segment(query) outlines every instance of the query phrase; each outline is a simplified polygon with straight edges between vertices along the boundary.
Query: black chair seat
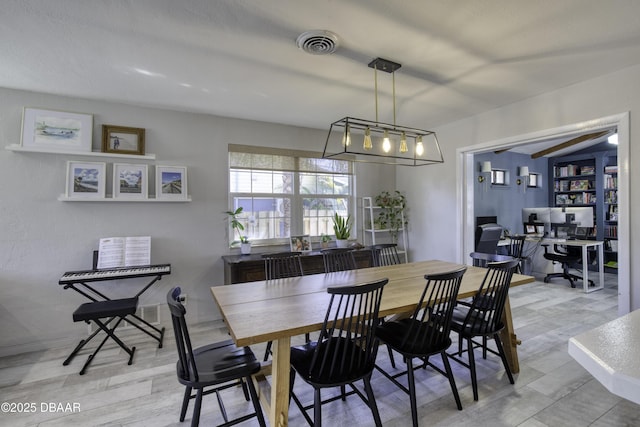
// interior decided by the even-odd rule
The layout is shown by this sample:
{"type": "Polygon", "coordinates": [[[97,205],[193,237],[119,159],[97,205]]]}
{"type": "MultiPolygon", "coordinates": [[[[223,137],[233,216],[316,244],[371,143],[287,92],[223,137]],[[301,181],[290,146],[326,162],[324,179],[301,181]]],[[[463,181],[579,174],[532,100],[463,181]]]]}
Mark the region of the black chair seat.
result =
{"type": "Polygon", "coordinates": [[[553,261],[561,263],[567,263],[572,264],[577,263],[582,258],[578,256],[572,257],[568,255],[559,254],[555,253],[547,253],[543,256],[548,260],[553,261]]]}
{"type": "MultiPolygon", "coordinates": [[[[315,369],[311,368],[314,354],[319,343],[315,341],[303,345],[291,348],[291,353],[290,360],[293,367],[308,383],[325,387],[333,385],[340,385],[356,381],[371,373],[371,366],[363,366],[359,369],[353,369],[348,372],[343,372],[337,369],[332,369],[328,366],[316,364],[315,369]]],[[[364,350],[346,338],[332,339],[330,346],[325,340],[320,346],[317,357],[321,360],[327,355],[327,352],[332,355],[336,352],[347,356],[339,362],[347,366],[357,366],[357,361],[364,357],[364,350]]]]}
{"type": "Polygon", "coordinates": [[[85,321],[111,317],[124,317],[135,313],[137,308],[138,298],[133,298],[121,299],[102,301],[90,302],[82,304],[74,311],[73,316],[74,322],[85,321]]]}
{"type": "MultiPolygon", "coordinates": [[[[233,380],[241,377],[245,377],[257,373],[260,369],[260,364],[257,360],[253,352],[247,347],[238,348],[230,338],[224,341],[196,348],[193,350],[193,354],[197,371],[197,380],[192,369],[189,369],[190,372],[186,375],[180,362],[177,363],[177,374],[181,383],[185,384],[189,384],[195,387],[210,384],[216,384],[233,380]]],[[[193,366],[188,362],[189,367],[193,366]]]]}
{"type": "Polygon", "coordinates": [[[444,336],[438,331],[433,329],[430,325],[420,322],[414,319],[407,318],[396,321],[392,321],[386,322],[379,326],[376,332],[377,336],[391,348],[399,352],[405,356],[418,357],[428,354],[436,354],[449,348],[452,342],[448,335],[444,336]],[[430,341],[424,341],[406,340],[406,330],[413,330],[416,335],[421,336],[430,336],[435,337],[430,341]]]}
{"type": "Polygon", "coordinates": [[[461,334],[466,337],[470,336],[491,335],[502,330],[504,326],[502,322],[498,322],[495,327],[495,331],[493,330],[487,334],[483,328],[483,323],[480,315],[472,315],[467,318],[469,310],[466,308],[456,307],[453,312],[451,329],[461,334]]]}

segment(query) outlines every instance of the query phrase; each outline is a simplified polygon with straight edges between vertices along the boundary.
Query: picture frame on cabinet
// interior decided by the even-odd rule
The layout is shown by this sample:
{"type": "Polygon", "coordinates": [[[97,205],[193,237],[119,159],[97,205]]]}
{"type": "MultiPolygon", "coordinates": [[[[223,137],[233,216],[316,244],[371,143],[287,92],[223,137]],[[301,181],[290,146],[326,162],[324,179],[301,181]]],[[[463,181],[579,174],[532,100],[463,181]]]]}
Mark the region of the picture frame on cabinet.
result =
{"type": "Polygon", "coordinates": [[[113,163],[113,199],[148,199],[148,167],[144,164],[135,164],[113,163]]]}
{"type": "Polygon", "coordinates": [[[54,152],[91,152],[92,148],[93,122],[93,115],[87,114],[25,107],[23,111],[21,141],[21,147],[54,152]]]}
{"type": "Polygon", "coordinates": [[[145,128],[139,128],[110,125],[102,125],[102,151],[106,153],[126,154],[141,155],[145,155],[145,128]]]}
{"type": "Polygon", "coordinates": [[[156,165],[156,178],[155,182],[156,188],[156,199],[161,200],[188,200],[187,185],[187,167],[177,166],[164,166],[156,165]]]}
{"type": "Polygon", "coordinates": [[[290,250],[293,252],[308,252],[312,251],[312,245],[310,235],[301,235],[297,236],[290,236],[290,250]]]}
{"type": "Polygon", "coordinates": [[[67,176],[66,195],[68,198],[87,199],[101,199],[105,198],[106,169],[106,163],[98,162],[89,162],[67,161],[67,176]]]}

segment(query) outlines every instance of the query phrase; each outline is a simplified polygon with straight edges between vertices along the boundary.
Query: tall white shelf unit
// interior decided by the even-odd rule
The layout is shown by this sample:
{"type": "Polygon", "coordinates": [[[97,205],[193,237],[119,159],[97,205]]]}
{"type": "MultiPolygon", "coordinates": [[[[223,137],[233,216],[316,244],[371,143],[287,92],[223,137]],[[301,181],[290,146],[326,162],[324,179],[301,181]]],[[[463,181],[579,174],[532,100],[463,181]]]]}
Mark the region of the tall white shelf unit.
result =
{"type": "MultiPolygon", "coordinates": [[[[374,226],[374,221],[382,207],[373,205],[373,197],[362,197],[363,227],[363,244],[366,246],[382,243],[387,243],[391,242],[391,229],[376,229],[374,226]]],[[[407,232],[406,227],[403,227],[398,230],[397,240],[398,248],[397,246],[398,253],[406,264],[408,260],[407,232]]],[[[402,223],[405,224],[404,211],[400,212],[402,223]]]]}

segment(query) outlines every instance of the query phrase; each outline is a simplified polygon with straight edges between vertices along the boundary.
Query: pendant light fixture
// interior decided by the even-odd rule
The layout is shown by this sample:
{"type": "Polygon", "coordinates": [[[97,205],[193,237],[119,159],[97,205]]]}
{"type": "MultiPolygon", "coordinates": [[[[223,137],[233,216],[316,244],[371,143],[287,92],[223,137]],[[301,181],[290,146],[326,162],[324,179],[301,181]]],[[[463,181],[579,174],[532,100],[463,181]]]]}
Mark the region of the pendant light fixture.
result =
{"type": "Polygon", "coordinates": [[[346,117],[331,124],[323,152],[323,157],[373,163],[409,166],[419,166],[445,162],[435,132],[397,125],[396,118],[395,71],[401,68],[400,64],[380,58],[376,58],[367,65],[374,70],[375,96],[375,121],[346,117]],[[393,88],[393,124],[381,123],[378,119],[378,91],[377,74],[378,70],[392,74],[393,88]]]}

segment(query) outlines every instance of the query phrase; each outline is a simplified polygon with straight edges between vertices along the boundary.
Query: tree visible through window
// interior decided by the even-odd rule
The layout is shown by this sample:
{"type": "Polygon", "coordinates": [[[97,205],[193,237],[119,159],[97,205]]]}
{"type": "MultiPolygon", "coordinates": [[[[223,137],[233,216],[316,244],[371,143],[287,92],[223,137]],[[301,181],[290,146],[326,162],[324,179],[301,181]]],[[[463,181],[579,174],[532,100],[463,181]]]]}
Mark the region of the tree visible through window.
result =
{"type": "MultiPolygon", "coordinates": [[[[323,234],[333,234],[331,219],[336,211],[344,217],[352,212],[353,183],[352,162],[341,160],[323,159],[313,153],[230,145],[229,150],[229,186],[230,208],[234,209],[243,206],[243,213],[240,219],[245,227],[244,232],[253,243],[273,244],[286,243],[291,235],[302,235],[319,236],[323,234]]],[[[230,242],[239,241],[240,236],[230,231],[230,242]]]]}

